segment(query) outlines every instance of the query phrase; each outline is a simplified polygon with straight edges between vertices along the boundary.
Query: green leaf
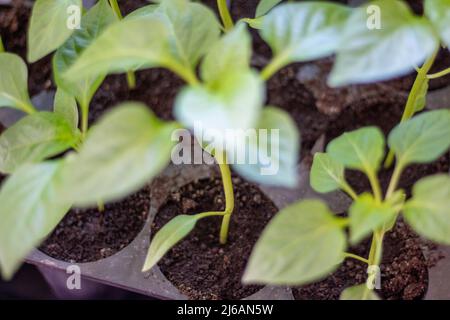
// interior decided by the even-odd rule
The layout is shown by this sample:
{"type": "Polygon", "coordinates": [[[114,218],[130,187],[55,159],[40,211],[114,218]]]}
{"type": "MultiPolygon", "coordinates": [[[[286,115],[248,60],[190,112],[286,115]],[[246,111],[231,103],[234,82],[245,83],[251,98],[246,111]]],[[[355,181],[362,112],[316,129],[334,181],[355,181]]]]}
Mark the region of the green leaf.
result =
{"type": "Polygon", "coordinates": [[[320,193],[326,193],[334,191],[340,189],[345,183],[344,166],[338,162],[334,161],[332,157],[325,153],[316,153],[314,156],[313,164],[311,169],[310,180],[311,185],[314,190],[320,193]]]}
{"type": "Polygon", "coordinates": [[[319,279],[336,269],[338,264],[342,261],[343,253],[346,247],[346,238],[338,219],[330,211],[326,205],[317,200],[308,200],[291,205],[279,212],[266,228],[254,248],[243,278],[244,283],[265,283],[279,285],[302,285],[319,279]]]}
{"type": "Polygon", "coordinates": [[[369,173],[377,172],[383,158],[385,152],[384,137],[381,131],[375,127],[366,127],[351,132],[345,133],[339,137],[330,142],[327,148],[327,153],[336,161],[348,168],[359,170],[369,173]]]}
{"type": "Polygon", "coordinates": [[[249,33],[245,24],[241,23],[228,33],[210,49],[201,66],[201,74],[204,81],[207,82],[212,83],[216,81],[220,81],[223,74],[238,72],[243,69],[245,70],[249,68],[251,55],[251,38],[249,33]]]}
{"type": "Polygon", "coordinates": [[[373,82],[388,79],[408,73],[421,64],[432,54],[439,44],[432,27],[428,20],[423,17],[415,16],[406,3],[398,0],[376,0],[364,5],[354,11],[343,28],[335,64],[329,80],[330,85],[335,86],[357,83],[373,82]],[[379,20],[379,25],[375,24],[376,20],[379,20]]]}
{"type": "Polygon", "coordinates": [[[124,19],[132,19],[136,18],[147,17],[153,15],[158,8],[159,8],[159,4],[151,4],[139,8],[130,13],[126,16],[125,15],[124,19]]]}
{"type": "Polygon", "coordinates": [[[215,83],[215,87],[201,86],[193,86],[184,88],[176,99],[174,112],[177,119],[188,128],[201,127],[201,132],[202,136],[197,136],[197,139],[213,144],[216,149],[222,150],[225,144],[232,146],[236,144],[239,137],[237,134],[229,135],[226,134],[227,130],[245,130],[255,128],[261,112],[264,95],[264,85],[259,76],[254,71],[244,70],[240,72],[228,73],[222,77],[220,82],[215,83]],[[204,141],[206,137],[211,137],[208,141],[204,141]]]}
{"type": "Polygon", "coordinates": [[[59,114],[66,119],[66,120],[70,125],[74,132],[78,127],[79,117],[77,104],[75,98],[62,89],[58,88],[55,95],[54,106],[54,113],[59,114]]]}
{"type": "Polygon", "coordinates": [[[3,278],[10,279],[21,263],[33,248],[37,246],[53,230],[70,208],[70,205],[62,204],[59,197],[60,185],[60,174],[63,163],[58,161],[23,166],[7,179],[0,192],[0,218],[2,222],[0,226],[0,265],[3,278]]]}
{"type": "Polygon", "coordinates": [[[74,12],[70,11],[71,6],[78,6],[80,14],[82,10],[82,0],[36,0],[31,14],[30,28],[28,34],[28,54],[27,58],[29,62],[34,62],[55,50],[67,40],[75,29],[69,28],[69,23],[74,16],[74,12]]]}
{"type": "Polygon", "coordinates": [[[344,290],[340,296],[340,300],[381,300],[378,296],[374,291],[369,289],[366,284],[350,287],[344,290]]]}
{"type": "Polygon", "coordinates": [[[66,166],[64,172],[64,179],[66,183],[64,197],[69,202],[82,206],[93,205],[100,201],[110,201],[119,199],[141,188],[163,169],[169,162],[174,143],[171,139],[172,132],[178,127],[173,123],[165,123],[154,116],[145,105],[137,103],[126,103],[114,109],[102,118],[96,126],[92,127],[80,151],[66,166]]]}
{"type": "Polygon", "coordinates": [[[258,4],[256,11],[255,17],[257,18],[262,16],[266,14],[273,8],[283,0],[261,0],[258,4]]]}
{"type": "Polygon", "coordinates": [[[270,45],[280,67],[288,64],[292,62],[302,62],[321,58],[332,54],[337,48],[341,34],[341,30],[351,11],[348,7],[342,5],[331,3],[303,2],[305,3],[284,4],[277,7],[268,14],[264,19],[261,34],[262,38],[270,45]]]}
{"type": "Polygon", "coordinates": [[[54,78],[57,85],[74,96],[79,101],[80,105],[88,106],[94,94],[105,78],[106,73],[83,78],[78,81],[70,81],[60,76],[72,66],[91,43],[111,24],[117,20],[117,19],[107,0],[101,0],[82,17],[81,24],[81,29],[75,31],[69,39],[59,48],[54,56],[53,61],[54,78]]]}
{"type": "Polygon", "coordinates": [[[6,53],[0,53],[0,68],[1,72],[0,83],[0,107],[9,107],[16,108],[23,111],[29,111],[33,109],[28,93],[28,88],[27,84],[28,76],[27,66],[20,57],[14,54],[6,53]]]}
{"type": "Polygon", "coordinates": [[[450,47],[450,0],[425,0],[424,5],[425,10],[425,14],[431,21],[443,41],[447,47],[450,47]]]}
{"type": "MultiPolygon", "coordinates": [[[[253,138],[247,140],[247,135],[242,136],[238,145],[243,145],[245,149],[246,160],[244,164],[238,161],[234,161],[233,168],[240,174],[246,178],[253,181],[268,185],[273,185],[289,187],[295,187],[298,182],[297,166],[300,143],[300,136],[296,125],[288,113],[277,108],[273,107],[266,107],[263,110],[260,118],[253,135],[248,136],[253,138]]],[[[234,155],[232,159],[236,159],[240,155],[234,155]]],[[[232,158],[228,152],[228,159],[232,158]]]]}
{"type": "Polygon", "coordinates": [[[450,208],[449,204],[450,194],[450,176],[446,175],[435,175],[421,180],[414,186],[412,199],[406,203],[404,210],[404,216],[409,225],[419,234],[431,240],[439,243],[450,244],[450,208]]]}
{"type": "Polygon", "coordinates": [[[23,164],[38,162],[56,155],[65,151],[75,145],[78,141],[79,137],[78,132],[74,131],[71,126],[64,117],[58,114],[47,112],[40,112],[26,116],[10,127],[0,136],[0,171],[6,173],[10,173],[14,171],[23,164]]]}
{"type": "Polygon", "coordinates": [[[144,272],[149,270],[158,263],[159,260],[174,246],[191,232],[195,226],[199,218],[199,215],[179,215],[170,221],[161,229],[157,233],[152,240],[147,255],[142,271],[144,272]]]}
{"type": "Polygon", "coordinates": [[[113,73],[152,67],[165,67],[175,72],[188,81],[192,81],[195,67],[198,61],[218,39],[220,32],[219,24],[211,11],[202,5],[181,0],[166,1],[152,14],[131,19],[126,19],[113,25],[103,32],[83,53],[74,65],[63,75],[72,81],[86,77],[107,73],[113,73]]]}
{"type": "Polygon", "coordinates": [[[434,111],[426,112],[398,125],[397,127],[393,129],[389,136],[389,145],[396,155],[398,162],[405,166],[414,163],[428,163],[437,159],[449,149],[450,145],[450,111],[445,109],[434,111]]]}
{"type": "Polygon", "coordinates": [[[371,194],[365,193],[358,197],[353,203],[349,210],[350,222],[350,240],[353,245],[357,243],[377,229],[386,223],[392,221],[396,215],[395,209],[387,203],[378,203],[371,194]]]}

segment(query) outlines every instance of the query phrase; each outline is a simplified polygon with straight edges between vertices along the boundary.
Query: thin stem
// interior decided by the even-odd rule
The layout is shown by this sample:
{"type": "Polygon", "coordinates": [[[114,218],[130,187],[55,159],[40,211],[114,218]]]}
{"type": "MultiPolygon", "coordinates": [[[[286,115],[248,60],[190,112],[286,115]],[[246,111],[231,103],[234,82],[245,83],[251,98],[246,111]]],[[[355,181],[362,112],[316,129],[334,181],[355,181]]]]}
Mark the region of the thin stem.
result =
{"type": "Polygon", "coordinates": [[[128,71],[127,74],[127,83],[129,88],[131,89],[135,89],[136,87],[136,77],[134,72],[132,71],[128,71]]]}
{"type": "Polygon", "coordinates": [[[197,215],[198,218],[201,219],[208,217],[215,216],[224,216],[225,212],[220,211],[220,212],[213,211],[211,212],[206,212],[198,214],[197,215]]]}
{"type": "Polygon", "coordinates": [[[217,4],[220,16],[223,23],[224,28],[226,32],[230,31],[234,26],[234,24],[229,11],[226,0],[217,0],[217,4]]]}
{"type": "Polygon", "coordinates": [[[86,136],[88,129],[88,121],[89,109],[89,105],[85,100],[84,102],[80,102],[81,116],[81,126],[82,140],[84,140],[86,136]]]}
{"type": "Polygon", "coordinates": [[[3,44],[3,42],[1,36],[0,37],[0,53],[1,53],[5,52],[5,48],[3,44]]]}
{"type": "Polygon", "coordinates": [[[97,201],[97,205],[99,213],[100,212],[104,212],[105,210],[105,206],[103,201],[102,200],[98,200],[100,201],[97,201]]]}
{"type": "Polygon", "coordinates": [[[344,258],[350,258],[358,260],[366,264],[369,264],[369,260],[362,257],[361,256],[346,252],[344,252],[344,258]]]}
{"type": "Polygon", "coordinates": [[[381,188],[379,180],[376,175],[372,170],[365,170],[368,172],[366,172],[369,179],[370,184],[374,194],[375,200],[380,203],[381,203],[382,199],[382,195],[381,188]]]}
{"type": "Polygon", "coordinates": [[[120,10],[120,8],[118,4],[117,0],[109,0],[110,5],[112,8],[116,16],[119,20],[122,20],[123,18],[123,16],[120,10]]]}
{"type": "Polygon", "coordinates": [[[447,75],[450,74],[450,68],[448,68],[444,70],[437,73],[431,74],[427,76],[429,80],[430,79],[436,79],[447,75]]]}
{"type": "Polygon", "coordinates": [[[191,68],[183,66],[183,65],[175,63],[170,63],[172,64],[167,64],[167,66],[171,71],[175,73],[179,76],[187,83],[194,86],[199,84],[200,82],[196,75],[192,70],[191,68]]]}
{"type": "Polygon", "coordinates": [[[18,107],[23,111],[28,114],[32,114],[36,112],[36,110],[33,105],[32,105],[29,103],[19,103],[18,107]]]}
{"type": "Polygon", "coordinates": [[[286,65],[285,53],[280,55],[276,55],[265,67],[261,72],[261,77],[265,82],[269,79],[277,72],[286,65]]]}
{"type": "Polygon", "coordinates": [[[400,162],[399,161],[396,165],[387,190],[385,198],[388,199],[390,198],[395,191],[398,185],[404,167],[402,163],[400,162]]]}
{"type": "MultiPolygon", "coordinates": [[[[436,59],[439,49],[438,47],[433,54],[424,64],[418,71],[418,73],[412,88],[409,95],[401,120],[403,122],[409,120],[415,113],[415,107],[416,103],[425,81],[428,81],[428,74],[436,59]]],[[[384,164],[384,168],[390,168],[395,158],[394,151],[390,150],[384,164]]]]}
{"type": "Polygon", "coordinates": [[[225,202],[226,204],[222,222],[220,233],[220,244],[226,244],[228,236],[229,225],[230,221],[234,208],[234,195],[230,169],[227,163],[226,154],[224,153],[219,153],[215,156],[220,168],[222,179],[225,196],[225,202]]]}
{"type": "Polygon", "coordinates": [[[344,180],[341,186],[342,190],[348,194],[353,200],[355,200],[359,197],[358,196],[354,189],[345,181],[344,180]]]}

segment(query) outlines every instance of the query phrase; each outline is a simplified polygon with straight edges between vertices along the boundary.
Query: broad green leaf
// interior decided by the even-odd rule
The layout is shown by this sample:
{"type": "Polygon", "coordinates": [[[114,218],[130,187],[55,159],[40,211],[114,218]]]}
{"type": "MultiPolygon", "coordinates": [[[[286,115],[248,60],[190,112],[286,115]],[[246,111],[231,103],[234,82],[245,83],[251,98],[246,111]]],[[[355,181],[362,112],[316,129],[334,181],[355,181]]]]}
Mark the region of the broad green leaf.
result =
{"type": "Polygon", "coordinates": [[[164,226],[154,237],[150,245],[144,265],[142,271],[144,272],[149,270],[158,263],[159,260],[174,246],[191,232],[195,226],[199,218],[199,215],[178,215],[164,226]]]}
{"type": "Polygon", "coordinates": [[[28,93],[28,88],[27,84],[28,76],[27,66],[20,57],[14,54],[6,53],[0,53],[0,68],[1,72],[0,81],[0,107],[9,107],[16,108],[20,110],[28,112],[33,109],[28,93]]]}
{"type": "Polygon", "coordinates": [[[353,203],[349,210],[350,222],[350,240],[353,245],[357,243],[370,234],[378,228],[391,221],[396,215],[395,209],[387,203],[378,203],[371,194],[365,193],[358,197],[353,203]]]}
{"type": "Polygon", "coordinates": [[[89,45],[111,24],[117,20],[116,16],[109,5],[107,0],[101,0],[82,17],[81,24],[81,29],[75,31],[72,35],[57,51],[53,59],[53,67],[55,80],[57,85],[73,95],[81,105],[88,106],[93,96],[105,77],[106,73],[86,77],[77,81],[70,81],[60,76],[73,65],[89,45]]]}
{"type": "Polygon", "coordinates": [[[236,134],[227,134],[228,130],[245,130],[255,128],[261,112],[264,95],[264,85],[259,77],[255,72],[242,70],[241,72],[227,73],[222,77],[220,82],[215,83],[215,87],[201,86],[193,86],[184,88],[176,99],[174,112],[177,119],[188,128],[196,128],[202,130],[195,130],[202,135],[196,137],[203,145],[203,142],[214,144],[216,149],[222,149],[225,143],[231,147],[237,143],[239,136],[237,132],[242,133],[242,131],[235,131],[236,134]]]}
{"type": "Polygon", "coordinates": [[[14,171],[23,164],[37,162],[59,154],[74,146],[79,141],[79,135],[62,115],[49,112],[40,112],[26,116],[10,127],[0,136],[0,172],[9,173],[14,171]]]}
{"type": "Polygon", "coordinates": [[[72,81],[81,79],[85,77],[108,73],[115,73],[138,69],[154,67],[165,67],[175,72],[188,81],[192,81],[194,68],[199,60],[218,39],[220,32],[219,24],[211,11],[202,5],[181,0],[166,1],[152,14],[121,21],[113,25],[103,32],[83,53],[73,66],[66,73],[64,77],[72,81]]]}
{"type": "Polygon", "coordinates": [[[324,2],[320,3],[314,2],[303,2],[305,3],[285,4],[281,5],[273,9],[264,19],[261,34],[262,38],[268,43],[274,53],[279,68],[292,62],[302,62],[321,58],[332,54],[337,48],[341,34],[341,30],[351,11],[348,7],[337,4],[324,2]]]}
{"type": "Polygon", "coordinates": [[[139,8],[125,16],[124,19],[131,19],[145,17],[149,16],[154,14],[157,9],[159,8],[159,4],[151,4],[139,8]]]}
{"type": "Polygon", "coordinates": [[[404,210],[404,216],[409,225],[419,234],[431,240],[439,243],[450,244],[450,176],[446,175],[435,175],[421,180],[414,186],[412,199],[406,203],[404,210]]]}
{"type": "Polygon", "coordinates": [[[348,168],[359,170],[369,173],[377,172],[385,152],[385,146],[384,137],[381,131],[375,127],[366,127],[351,132],[345,133],[339,137],[330,142],[327,148],[327,153],[336,161],[348,168]]]}
{"type": "Polygon", "coordinates": [[[3,278],[9,280],[30,251],[39,244],[51,232],[70,209],[70,205],[62,204],[59,197],[60,187],[60,174],[63,163],[58,161],[26,165],[20,168],[3,183],[0,193],[0,218],[2,222],[0,226],[0,265],[3,278]]]}
{"type": "Polygon", "coordinates": [[[333,160],[328,154],[324,153],[317,153],[314,155],[314,159],[310,175],[310,182],[313,189],[318,192],[322,193],[326,193],[331,192],[337,190],[342,187],[345,183],[344,166],[340,163],[333,160]]]}
{"type": "Polygon", "coordinates": [[[335,86],[357,83],[365,83],[388,79],[406,74],[424,62],[426,58],[430,56],[438,46],[439,42],[429,21],[423,17],[415,16],[406,3],[398,0],[378,0],[371,1],[354,11],[343,28],[335,64],[329,80],[330,85],[335,86]]]}
{"type": "Polygon", "coordinates": [[[66,41],[75,29],[76,19],[80,17],[77,13],[81,14],[82,10],[82,0],[36,0],[33,7],[28,35],[28,54],[27,58],[29,62],[34,62],[55,50],[66,41]]]}
{"type": "Polygon", "coordinates": [[[448,48],[450,45],[450,0],[425,0],[424,4],[425,10],[425,14],[431,21],[438,33],[440,34],[441,38],[448,48]]]}
{"type": "Polygon", "coordinates": [[[255,131],[251,130],[248,135],[241,136],[237,146],[243,146],[239,150],[246,150],[241,155],[246,156],[244,161],[238,161],[240,154],[228,152],[228,159],[235,159],[233,167],[236,171],[247,179],[268,185],[275,185],[289,187],[295,187],[298,182],[297,168],[300,143],[300,136],[296,125],[288,113],[277,108],[273,107],[266,107],[263,110],[255,131]]]}
{"type": "Polygon", "coordinates": [[[374,291],[369,289],[366,284],[350,287],[344,290],[340,296],[340,300],[381,300],[378,296],[374,291]]]}
{"type": "Polygon", "coordinates": [[[74,132],[78,127],[79,117],[77,104],[75,98],[62,89],[58,88],[55,95],[54,106],[54,112],[63,116],[70,125],[74,132]]]}
{"type": "Polygon", "coordinates": [[[207,82],[212,83],[216,81],[221,81],[222,76],[227,73],[238,72],[249,68],[251,55],[251,38],[244,23],[240,23],[232,31],[228,33],[210,49],[201,66],[201,74],[204,81],[207,82]]]}
{"type": "Polygon", "coordinates": [[[396,155],[397,161],[402,163],[403,166],[414,163],[426,163],[431,162],[439,158],[442,154],[446,152],[450,146],[450,111],[445,109],[434,111],[426,112],[398,125],[397,127],[393,129],[389,136],[389,145],[396,155]]]}
{"type": "Polygon", "coordinates": [[[261,0],[258,4],[256,11],[255,17],[257,18],[262,16],[266,14],[273,8],[283,0],[261,0]]]}
{"type": "Polygon", "coordinates": [[[243,278],[244,283],[264,283],[280,285],[302,285],[319,279],[336,269],[338,264],[342,261],[342,254],[346,247],[346,237],[338,219],[332,214],[326,205],[317,200],[308,200],[291,205],[279,212],[266,228],[254,248],[243,278]]]}
{"type": "Polygon", "coordinates": [[[163,169],[169,163],[172,149],[174,144],[171,140],[172,132],[178,127],[174,124],[162,122],[151,113],[146,106],[138,103],[126,103],[114,109],[100,120],[98,124],[92,127],[79,153],[65,166],[64,177],[66,184],[64,198],[68,201],[80,206],[93,205],[100,201],[109,201],[119,199],[141,188],[163,169]]]}

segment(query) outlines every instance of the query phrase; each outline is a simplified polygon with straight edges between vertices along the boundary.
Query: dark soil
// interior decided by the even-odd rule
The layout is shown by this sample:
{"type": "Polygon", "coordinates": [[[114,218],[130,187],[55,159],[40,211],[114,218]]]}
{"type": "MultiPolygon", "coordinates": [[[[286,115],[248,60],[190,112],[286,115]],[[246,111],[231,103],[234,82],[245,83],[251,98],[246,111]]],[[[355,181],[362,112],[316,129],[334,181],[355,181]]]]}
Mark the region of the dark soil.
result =
{"type": "Polygon", "coordinates": [[[105,205],[105,209],[102,213],[97,209],[72,209],[59,224],[56,228],[39,249],[53,258],[73,263],[79,263],[96,261],[110,256],[121,250],[131,243],[142,229],[146,221],[150,204],[150,191],[148,186],[140,191],[120,202],[105,205]]]}
{"type": "MultiPolygon", "coordinates": [[[[428,265],[421,248],[422,242],[402,221],[399,221],[393,231],[386,235],[384,243],[383,261],[381,265],[381,289],[377,292],[383,299],[394,300],[410,300],[421,299],[426,292],[428,284],[428,265]]],[[[342,291],[346,288],[363,283],[367,280],[366,265],[354,259],[346,259],[337,271],[322,281],[293,290],[295,298],[299,300],[333,300],[338,299],[342,291]]],[[[366,257],[368,256],[370,241],[366,242],[351,249],[350,252],[366,257]]]]}
{"type": "MultiPolygon", "coordinates": [[[[29,23],[29,19],[32,9],[25,5],[23,0],[14,0],[11,7],[0,6],[0,31],[6,51],[17,54],[23,58],[26,62],[27,43],[26,39],[29,23]]],[[[53,87],[52,82],[51,56],[48,56],[32,64],[28,64],[29,78],[28,83],[30,96],[37,94],[44,90],[47,90],[53,87]]]]}
{"type": "MultiPolygon", "coordinates": [[[[240,178],[234,176],[233,183],[235,190],[236,205],[230,224],[228,243],[223,246],[219,244],[220,217],[205,218],[198,222],[193,232],[186,238],[169,251],[159,264],[163,273],[179,290],[191,299],[203,300],[208,299],[241,299],[249,296],[262,288],[258,286],[243,286],[240,281],[252,248],[265,226],[278,210],[272,202],[254,185],[244,181],[240,178]]],[[[168,200],[160,209],[152,226],[152,235],[159,229],[178,214],[194,214],[209,211],[224,210],[224,197],[221,180],[217,178],[200,180],[189,184],[169,196],[168,200]]]]}

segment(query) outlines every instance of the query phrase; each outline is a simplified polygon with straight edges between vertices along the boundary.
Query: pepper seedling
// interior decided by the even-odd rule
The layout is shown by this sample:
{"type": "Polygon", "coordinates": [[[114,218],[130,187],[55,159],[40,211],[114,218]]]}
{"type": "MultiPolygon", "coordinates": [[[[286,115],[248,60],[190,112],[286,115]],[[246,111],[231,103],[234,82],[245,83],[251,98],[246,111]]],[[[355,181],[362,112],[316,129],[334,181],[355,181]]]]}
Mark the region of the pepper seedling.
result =
{"type": "Polygon", "coordinates": [[[374,290],[374,280],[380,277],[379,268],[382,258],[383,238],[394,226],[400,213],[408,224],[419,234],[438,243],[450,244],[450,175],[440,174],[424,178],[414,185],[412,199],[405,200],[405,192],[398,188],[400,177],[405,168],[412,164],[433,162],[449,150],[450,142],[450,110],[440,110],[421,114],[400,124],[390,132],[388,142],[396,157],[396,166],[385,195],[383,195],[377,175],[385,155],[385,141],[382,133],[377,127],[367,127],[346,133],[330,142],[325,153],[315,154],[310,176],[310,181],[312,188],[321,194],[341,189],[354,200],[348,211],[348,217],[335,216],[323,201],[311,199],[298,202],[280,211],[264,230],[253,251],[243,278],[244,283],[287,285],[304,285],[322,278],[334,270],[346,258],[353,258],[368,264],[369,278],[367,284],[349,288],[342,293],[341,299],[379,299],[374,290]],[[372,193],[357,194],[345,179],[345,169],[362,171],[369,179],[372,189],[372,193]],[[371,234],[373,238],[368,258],[346,253],[347,243],[345,227],[349,227],[349,240],[351,244],[356,244],[371,234]]]}

